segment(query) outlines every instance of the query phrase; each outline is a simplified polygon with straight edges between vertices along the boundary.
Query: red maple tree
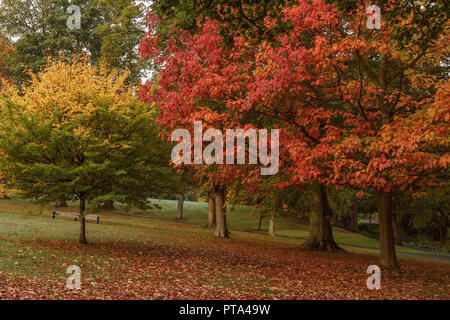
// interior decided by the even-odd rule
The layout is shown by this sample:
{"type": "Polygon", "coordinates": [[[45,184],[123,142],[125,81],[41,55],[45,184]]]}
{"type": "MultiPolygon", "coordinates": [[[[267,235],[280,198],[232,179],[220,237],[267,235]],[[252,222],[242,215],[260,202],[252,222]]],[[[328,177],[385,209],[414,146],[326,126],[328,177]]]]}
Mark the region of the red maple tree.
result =
{"type": "MultiPolygon", "coordinates": [[[[192,128],[192,121],[201,119],[205,125],[216,128],[257,127],[262,125],[282,128],[280,139],[283,181],[275,186],[279,188],[309,184],[311,192],[311,233],[305,245],[310,248],[337,249],[332,236],[330,220],[332,213],[327,201],[326,188],[331,185],[376,189],[379,211],[381,252],[380,263],[383,267],[398,268],[393,241],[392,223],[392,203],[396,194],[407,189],[432,185],[437,173],[446,172],[448,165],[448,80],[429,71],[440,67],[448,51],[448,22],[440,16],[424,21],[421,13],[399,1],[387,1],[382,9],[383,22],[379,30],[366,29],[368,1],[356,1],[357,7],[349,12],[322,0],[302,1],[283,10],[283,19],[292,26],[290,32],[278,35],[275,40],[257,45],[236,36],[232,49],[224,47],[215,22],[208,19],[195,35],[184,33],[170,41],[163,53],[157,49],[157,37],[151,31],[141,45],[141,53],[145,58],[153,57],[163,67],[155,93],[149,90],[153,82],[143,87],[142,98],[150,102],[156,102],[161,110],[160,123],[170,129],[179,127],[192,128]],[[425,23],[434,27],[415,32],[425,23]]],[[[222,184],[238,178],[248,185],[256,184],[260,178],[252,171],[238,166],[208,167],[195,169],[222,184]]],[[[271,26],[274,22],[267,18],[267,26],[271,26]]]]}

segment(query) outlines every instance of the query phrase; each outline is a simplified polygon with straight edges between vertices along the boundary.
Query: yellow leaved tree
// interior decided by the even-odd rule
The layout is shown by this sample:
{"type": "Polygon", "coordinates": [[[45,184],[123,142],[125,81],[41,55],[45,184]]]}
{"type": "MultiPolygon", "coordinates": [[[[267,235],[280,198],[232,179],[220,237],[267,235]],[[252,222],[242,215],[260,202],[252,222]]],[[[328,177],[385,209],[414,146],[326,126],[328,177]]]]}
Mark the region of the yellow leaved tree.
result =
{"type": "Polygon", "coordinates": [[[158,139],[158,127],[155,122],[154,106],[138,101],[138,89],[126,83],[128,72],[112,71],[106,66],[93,66],[81,57],[74,61],[52,60],[37,74],[31,74],[31,82],[21,91],[10,84],[1,89],[0,110],[0,154],[4,155],[0,170],[24,196],[38,202],[45,203],[61,200],[79,201],[79,209],[81,225],[80,242],[86,243],[84,217],[88,203],[92,209],[108,201],[114,201],[143,208],[151,206],[148,195],[163,192],[162,188],[168,188],[170,177],[174,171],[169,165],[171,148],[169,144],[158,139]]]}

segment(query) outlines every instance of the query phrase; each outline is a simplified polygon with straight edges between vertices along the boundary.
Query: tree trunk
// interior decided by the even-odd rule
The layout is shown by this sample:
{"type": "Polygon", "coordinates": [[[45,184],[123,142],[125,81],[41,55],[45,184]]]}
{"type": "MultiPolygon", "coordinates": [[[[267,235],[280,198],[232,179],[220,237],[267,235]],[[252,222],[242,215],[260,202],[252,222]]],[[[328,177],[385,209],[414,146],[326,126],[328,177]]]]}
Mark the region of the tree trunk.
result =
{"type": "Polygon", "coordinates": [[[67,201],[65,200],[59,200],[56,205],[58,206],[56,207],[68,207],[67,201]]]}
{"type": "Polygon", "coordinates": [[[102,208],[104,210],[113,210],[115,209],[114,205],[114,201],[112,200],[108,200],[103,203],[102,208]]]}
{"type": "Polygon", "coordinates": [[[448,230],[449,228],[448,213],[446,213],[442,210],[438,210],[438,216],[440,217],[439,222],[440,220],[439,227],[439,234],[440,242],[444,245],[445,245],[447,237],[448,230]]]}
{"type": "Polygon", "coordinates": [[[392,220],[393,228],[393,234],[394,244],[397,245],[402,245],[400,234],[400,230],[398,222],[398,218],[397,215],[393,214],[392,220]]]}
{"type": "Polygon", "coordinates": [[[216,227],[216,221],[215,202],[215,195],[214,191],[210,191],[208,194],[208,219],[207,226],[208,228],[212,228],[216,227]]]}
{"type": "Polygon", "coordinates": [[[216,227],[215,236],[223,238],[227,238],[230,236],[229,235],[226,223],[226,217],[224,209],[225,193],[224,187],[218,186],[216,187],[215,188],[215,200],[216,222],[216,227]]]}
{"type": "Polygon", "coordinates": [[[311,205],[310,222],[310,233],[306,241],[302,244],[302,248],[306,249],[323,250],[333,251],[336,250],[342,250],[335,242],[333,237],[331,223],[332,211],[328,203],[325,187],[322,186],[315,182],[312,188],[312,193],[310,201],[311,205]]]}
{"type": "Polygon", "coordinates": [[[225,232],[227,236],[228,238],[231,233],[228,228],[227,221],[226,207],[225,206],[224,216],[225,232]]]}
{"type": "Polygon", "coordinates": [[[184,195],[183,193],[179,195],[178,196],[177,214],[177,218],[179,219],[183,219],[183,213],[184,199],[184,195]]]}
{"type": "MultiPolygon", "coordinates": [[[[396,256],[394,243],[393,230],[393,207],[392,194],[383,190],[377,190],[378,215],[380,239],[380,267],[397,270],[400,269],[396,256]]],[[[380,85],[382,92],[379,97],[381,116],[383,125],[387,125],[391,123],[392,117],[390,104],[387,101],[388,94],[386,88],[387,88],[388,74],[388,54],[382,53],[381,58],[380,71],[379,75],[380,85]]]]}
{"type": "Polygon", "coordinates": [[[344,228],[345,230],[352,231],[351,228],[352,230],[351,216],[347,215],[345,215],[340,219],[344,226],[344,228]]]}
{"type": "Polygon", "coordinates": [[[350,231],[355,233],[358,232],[358,212],[357,199],[355,198],[352,203],[351,210],[351,216],[350,231]]]}
{"type": "Polygon", "coordinates": [[[259,217],[258,227],[258,231],[262,231],[261,230],[262,225],[263,217],[261,214],[259,217]]]}
{"type": "Polygon", "coordinates": [[[441,227],[441,242],[444,246],[445,245],[447,238],[448,231],[448,227],[441,227]]]}
{"type": "Polygon", "coordinates": [[[80,229],[79,242],[83,244],[85,244],[87,243],[86,234],[86,226],[84,214],[86,203],[84,199],[80,199],[79,211],[80,221],[80,229]]]}
{"type": "Polygon", "coordinates": [[[357,205],[357,201],[355,197],[351,202],[349,209],[349,214],[344,215],[341,219],[341,221],[344,225],[344,229],[351,232],[357,232],[358,230],[358,222],[357,205]]]}
{"type": "Polygon", "coordinates": [[[269,225],[269,235],[273,237],[275,237],[275,216],[273,215],[270,216],[269,225]]]}
{"type": "Polygon", "coordinates": [[[393,232],[393,219],[392,210],[393,212],[392,196],[391,194],[380,189],[377,193],[379,229],[380,231],[380,266],[385,268],[392,269],[398,269],[400,268],[396,257],[395,250],[393,232]]]}

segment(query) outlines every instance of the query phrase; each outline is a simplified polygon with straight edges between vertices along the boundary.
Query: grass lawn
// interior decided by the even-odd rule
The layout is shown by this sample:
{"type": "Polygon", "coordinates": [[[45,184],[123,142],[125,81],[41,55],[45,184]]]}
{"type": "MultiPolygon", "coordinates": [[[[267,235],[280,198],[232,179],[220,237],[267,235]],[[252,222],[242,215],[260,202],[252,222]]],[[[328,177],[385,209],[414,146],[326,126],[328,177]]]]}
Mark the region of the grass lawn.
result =
{"type": "MultiPolygon", "coordinates": [[[[336,253],[304,251],[297,249],[302,240],[286,237],[273,238],[264,233],[255,233],[257,226],[257,217],[249,216],[250,208],[241,207],[229,215],[228,221],[232,232],[232,239],[216,239],[211,230],[203,227],[207,214],[207,204],[186,201],[184,221],[175,220],[176,201],[160,201],[163,209],[144,213],[133,210],[129,213],[117,210],[103,214],[100,225],[87,223],[88,245],[81,245],[77,242],[79,224],[67,218],[50,219],[50,207],[44,209],[43,215],[37,215],[30,202],[14,200],[0,200],[0,299],[247,299],[416,299],[449,298],[450,280],[450,263],[421,259],[400,254],[402,273],[382,272],[382,290],[368,290],[365,283],[368,276],[365,272],[368,266],[378,262],[376,251],[343,246],[348,251],[336,253]],[[66,290],[67,268],[70,264],[80,266],[82,273],[82,290],[66,290]]],[[[349,233],[336,232],[335,236],[338,242],[377,248],[377,241],[349,233]]],[[[303,237],[307,235],[307,227],[293,225],[287,221],[280,221],[277,232],[281,235],[303,237]]],[[[408,252],[413,249],[399,248],[408,252]]]]}
{"type": "MultiPolygon", "coordinates": [[[[185,201],[184,210],[184,219],[181,221],[176,218],[177,202],[169,200],[154,200],[161,206],[162,210],[154,210],[150,216],[157,219],[172,221],[200,226],[204,226],[207,220],[207,203],[185,201]]],[[[257,232],[258,218],[255,214],[252,214],[252,207],[238,206],[235,211],[230,213],[227,217],[227,222],[230,230],[257,232]]],[[[306,239],[309,233],[309,226],[294,223],[290,220],[282,217],[276,222],[276,235],[280,236],[306,239]]],[[[379,241],[359,234],[344,232],[335,230],[334,233],[335,240],[342,245],[359,246],[376,249],[379,249],[379,241]]],[[[400,246],[396,246],[397,253],[423,253],[423,251],[400,246]]],[[[263,219],[261,234],[266,234],[268,231],[268,219],[263,219]]]]}

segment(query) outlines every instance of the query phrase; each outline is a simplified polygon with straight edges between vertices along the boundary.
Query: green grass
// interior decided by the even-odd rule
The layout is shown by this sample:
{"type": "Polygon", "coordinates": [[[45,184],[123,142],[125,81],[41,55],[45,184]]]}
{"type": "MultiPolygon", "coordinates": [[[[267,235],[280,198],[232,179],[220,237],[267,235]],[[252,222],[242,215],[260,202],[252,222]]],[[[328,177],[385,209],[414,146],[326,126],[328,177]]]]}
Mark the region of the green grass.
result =
{"type": "MultiPolygon", "coordinates": [[[[347,246],[351,244],[377,247],[377,241],[358,235],[336,231],[335,236],[347,252],[314,252],[298,250],[302,240],[297,237],[307,237],[309,227],[284,219],[278,221],[277,234],[284,236],[270,237],[267,232],[267,221],[263,222],[263,231],[257,232],[258,217],[251,215],[251,208],[239,207],[227,217],[233,237],[227,240],[215,238],[212,230],[204,227],[207,216],[207,204],[187,201],[185,205],[185,220],[176,219],[176,201],[159,201],[163,209],[144,212],[135,209],[128,212],[118,209],[102,214],[99,226],[92,222],[87,223],[87,246],[77,243],[80,224],[66,217],[49,218],[53,207],[49,206],[40,212],[31,202],[16,199],[0,201],[0,298],[29,297],[29,288],[33,288],[32,298],[64,299],[78,297],[63,288],[67,277],[66,270],[69,265],[78,265],[83,271],[83,289],[78,298],[119,298],[133,299],[146,297],[150,299],[183,298],[217,298],[232,297],[241,299],[270,298],[294,298],[303,296],[323,298],[314,286],[329,285],[330,278],[323,276],[327,267],[340,268],[345,277],[353,277],[352,283],[359,281],[359,272],[377,261],[378,250],[347,246]],[[305,284],[311,282],[309,286],[304,288],[296,284],[299,279],[305,284]]],[[[411,249],[399,248],[399,259],[411,278],[419,277],[418,284],[432,282],[437,289],[436,297],[445,296],[441,279],[449,264],[432,258],[418,257],[403,254],[411,249]],[[422,273],[417,273],[418,267],[431,271],[422,277],[422,273]]],[[[348,298],[347,286],[342,287],[336,282],[333,295],[342,298],[348,298]]],[[[386,297],[403,297],[403,292],[396,291],[397,286],[405,286],[406,281],[391,286],[386,297]]],[[[66,211],[77,211],[73,203],[66,211]]]]}
{"type": "MultiPolygon", "coordinates": [[[[162,210],[153,210],[151,216],[157,219],[175,221],[182,223],[203,226],[207,220],[207,203],[186,201],[184,205],[184,219],[180,221],[176,218],[177,202],[168,200],[153,200],[161,206],[162,210]]],[[[237,206],[236,209],[227,216],[227,222],[230,230],[257,232],[258,222],[258,216],[252,213],[252,207],[237,206]]],[[[281,217],[276,224],[276,235],[279,236],[306,239],[309,233],[309,226],[299,224],[293,222],[289,219],[281,217]]],[[[335,230],[334,235],[336,242],[342,245],[353,246],[360,246],[375,249],[379,249],[379,241],[359,234],[343,232],[335,230]]],[[[397,253],[424,253],[423,251],[401,246],[396,246],[397,253]]],[[[268,219],[263,219],[262,228],[260,233],[265,235],[268,231],[268,219]]]]}
{"type": "MultiPolygon", "coordinates": [[[[104,213],[100,225],[89,223],[88,229],[102,239],[111,240],[117,239],[132,240],[138,240],[141,232],[145,232],[150,228],[151,232],[163,237],[168,233],[173,223],[203,227],[207,220],[207,203],[186,201],[184,205],[184,220],[176,219],[177,202],[169,200],[152,200],[162,208],[143,212],[133,208],[129,213],[119,208],[111,212],[104,213]]],[[[76,223],[71,223],[69,218],[58,217],[53,220],[49,218],[52,207],[46,207],[41,215],[37,215],[38,207],[27,201],[14,198],[10,200],[0,200],[0,234],[7,234],[11,240],[24,238],[38,240],[43,238],[51,240],[77,239],[79,230],[76,223]]],[[[268,219],[263,220],[261,232],[257,230],[258,222],[258,216],[252,213],[252,208],[243,206],[237,206],[234,211],[229,213],[227,217],[227,222],[232,233],[240,232],[240,236],[256,241],[261,238],[271,241],[282,241],[290,243],[301,243],[308,236],[309,226],[298,224],[282,217],[277,220],[276,229],[277,238],[273,239],[267,234],[268,228],[268,219]]],[[[336,241],[348,251],[378,254],[378,250],[367,250],[366,248],[379,249],[379,241],[359,234],[349,233],[334,230],[334,236],[336,241]],[[365,248],[355,248],[350,246],[360,246],[365,248]]],[[[208,238],[211,231],[205,228],[192,228],[188,231],[208,238]]],[[[425,253],[422,251],[405,247],[396,247],[397,253],[425,253]]],[[[71,204],[67,211],[77,211],[76,204],[71,204]]],[[[21,244],[19,242],[16,247],[9,249],[14,250],[19,249],[21,244]]],[[[8,246],[13,246],[9,242],[8,246]]]]}

